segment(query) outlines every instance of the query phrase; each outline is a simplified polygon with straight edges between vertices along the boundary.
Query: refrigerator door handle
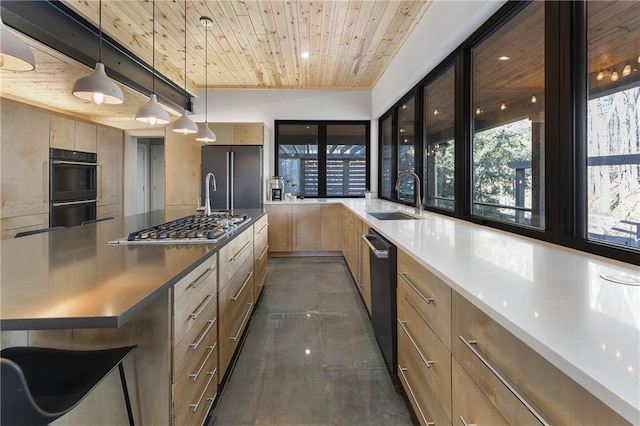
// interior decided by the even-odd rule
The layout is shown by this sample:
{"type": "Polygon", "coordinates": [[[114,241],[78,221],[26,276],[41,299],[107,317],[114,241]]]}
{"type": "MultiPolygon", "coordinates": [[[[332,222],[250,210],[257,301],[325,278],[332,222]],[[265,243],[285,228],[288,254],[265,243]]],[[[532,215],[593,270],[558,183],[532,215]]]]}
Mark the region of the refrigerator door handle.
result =
{"type": "Polygon", "coordinates": [[[231,160],[229,151],[227,151],[226,154],[226,171],[227,175],[226,184],[226,201],[225,205],[226,209],[230,209],[230,189],[231,185],[230,181],[231,175],[229,171],[230,171],[230,166],[231,160]]]}
{"type": "Polygon", "coordinates": [[[235,191],[234,187],[235,171],[235,152],[232,151],[228,154],[230,154],[230,166],[229,170],[230,176],[228,180],[229,183],[230,181],[230,209],[233,210],[234,208],[234,197],[235,191]]]}

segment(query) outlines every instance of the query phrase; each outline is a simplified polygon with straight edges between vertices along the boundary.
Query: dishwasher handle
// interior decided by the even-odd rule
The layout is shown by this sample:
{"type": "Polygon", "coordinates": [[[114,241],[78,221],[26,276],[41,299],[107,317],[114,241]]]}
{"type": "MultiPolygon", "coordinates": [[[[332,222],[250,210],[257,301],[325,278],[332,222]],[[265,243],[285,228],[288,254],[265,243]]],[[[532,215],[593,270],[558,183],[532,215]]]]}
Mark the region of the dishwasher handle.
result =
{"type": "Polygon", "coordinates": [[[389,257],[389,251],[386,246],[377,236],[372,234],[362,235],[362,239],[376,257],[377,258],[385,259],[389,257]]]}

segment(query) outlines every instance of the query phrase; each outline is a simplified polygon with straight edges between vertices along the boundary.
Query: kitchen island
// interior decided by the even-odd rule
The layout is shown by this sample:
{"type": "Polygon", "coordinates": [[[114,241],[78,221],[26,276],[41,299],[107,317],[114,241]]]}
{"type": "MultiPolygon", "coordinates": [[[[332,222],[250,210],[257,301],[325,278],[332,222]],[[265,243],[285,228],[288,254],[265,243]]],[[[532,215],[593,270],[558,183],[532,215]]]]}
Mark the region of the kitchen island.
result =
{"type": "MultiPolygon", "coordinates": [[[[530,375],[521,388],[525,393],[535,387],[533,382],[539,379],[548,389],[541,392],[550,395],[554,392],[566,395],[574,392],[553,379],[565,375],[585,390],[565,407],[558,407],[559,412],[581,411],[595,423],[599,422],[595,407],[602,401],[615,415],[606,414],[600,424],[621,423],[621,418],[632,424],[640,424],[640,279],[640,267],[428,212],[416,214],[414,208],[379,199],[306,199],[294,201],[270,202],[265,207],[279,206],[280,211],[292,206],[292,227],[295,228],[297,210],[303,212],[305,206],[341,204],[348,215],[375,229],[395,245],[404,257],[421,269],[420,275],[445,284],[453,299],[448,302],[450,328],[443,338],[445,349],[455,356],[462,339],[454,332],[468,311],[478,311],[472,323],[482,328],[484,342],[478,338],[477,348],[489,350],[485,342],[498,332],[492,328],[495,324],[510,336],[500,343],[524,343],[532,362],[524,357],[517,359],[514,369],[530,375]],[[419,217],[419,220],[379,220],[369,213],[396,211],[419,217]],[[529,371],[543,364],[555,372],[545,377],[541,371],[529,371]]],[[[515,355],[512,347],[497,348],[497,359],[504,354],[515,355]]],[[[429,304],[427,309],[443,307],[444,301],[429,304]]],[[[457,411],[454,394],[453,410],[449,406],[449,413],[457,411]]],[[[270,214],[272,224],[279,220],[270,214]]],[[[453,416],[454,425],[458,423],[458,416],[453,416]]],[[[405,281],[398,277],[398,287],[405,281]]],[[[576,418],[569,422],[580,423],[576,418]]]]}
{"type": "MultiPolygon", "coordinates": [[[[193,324],[177,325],[182,305],[174,306],[174,300],[182,296],[172,290],[186,281],[195,283],[184,287],[199,287],[205,302],[199,303],[195,298],[185,299],[185,304],[196,303],[194,317],[217,314],[217,254],[231,248],[240,239],[253,242],[253,223],[266,222],[265,209],[245,209],[235,211],[251,218],[217,243],[129,245],[110,245],[110,241],[118,240],[135,231],[192,214],[192,210],[157,211],[15,239],[1,241],[1,277],[0,328],[2,332],[2,346],[40,346],[81,349],[110,347],[137,344],[139,349],[125,363],[136,421],[142,424],[170,424],[182,407],[174,406],[173,385],[177,375],[174,351],[178,352],[178,333],[188,336],[200,331],[193,324]],[[199,286],[200,277],[207,278],[207,284],[199,286]]],[[[55,424],[118,424],[127,421],[118,378],[111,374],[82,404],[55,424]]],[[[253,274],[253,244],[242,245],[243,254],[238,256],[253,274]]],[[[198,407],[200,411],[211,404],[208,400],[198,407]]]]}

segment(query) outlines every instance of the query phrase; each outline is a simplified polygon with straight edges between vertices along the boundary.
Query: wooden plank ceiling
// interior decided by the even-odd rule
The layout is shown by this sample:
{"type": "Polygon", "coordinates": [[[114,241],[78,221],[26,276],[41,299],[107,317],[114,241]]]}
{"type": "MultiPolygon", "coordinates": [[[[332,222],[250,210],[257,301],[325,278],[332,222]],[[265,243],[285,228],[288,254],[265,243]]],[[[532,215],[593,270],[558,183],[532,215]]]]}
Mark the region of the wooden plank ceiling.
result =
{"type": "MultiPolygon", "coordinates": [[[[187,88],[195,96],[199,88],[325,88],[372,89],[406,38],[427,9],[430,0],[319,0],[315,1],[281,0],[249,0],[241,1],[219,0],[186,0],[187,88]],[[200,16],[210,16],[214,22],[208,33],[208,81],[205,81],[205,27],[200,24],[200,16]],[[303,52],[309,53],[308,59],[302,56],[303,52]]],[[[91,70],[63,58],[48,49],[31,42],[36,54],[37,68],[36,72],[10,75],[2,73],[2,95],[45,105],[91,119],[97,116],[131,117],[146,98],[125,89],[126,104],[118,107],[92,106],[68,95],[73,82],[91,70]]],[[[147,63],[152,64],[152,3],[148,0],[103,0],[102,5],[102,30],[147,63]]],[[[185,3],[181,0],[156,0],[155,27],[155,68],[180,86],[185,87],[184,47],[185,3]]],[[[99,2],[95,0],[62,0],[66,5],[97,26],[99,19],[99,2]]]]}

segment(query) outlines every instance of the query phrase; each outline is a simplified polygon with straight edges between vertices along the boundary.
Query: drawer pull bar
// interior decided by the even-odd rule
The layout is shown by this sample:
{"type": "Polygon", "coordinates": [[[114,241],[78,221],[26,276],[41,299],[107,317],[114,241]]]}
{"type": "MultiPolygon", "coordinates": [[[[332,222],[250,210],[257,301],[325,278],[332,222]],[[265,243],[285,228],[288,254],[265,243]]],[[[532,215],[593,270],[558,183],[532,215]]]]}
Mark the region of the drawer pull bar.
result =
{"type": "Polygon", "coordinates": [[[255,271],[251,271],[248,276],[243,285],[236,295],[230,299],[233,301],[237,301],[239,297],[240,297],[249,281],[253,275],[255,271]]]}
{"type": "Polygon", "coordinates": [[[215,268],[210,268],[206,270],[205,270],[197,279],[188,286],[195,289],[196,288],[209,278],[209,277],[214,270],[215,272],[215,268]]]}
{"type": "Polygon", "coordinates": [[[460,416],[459,419],[463,425],[464,426],[478,426],[474,423],[469,423],[465,420],[463,416],[460,416]]]}
{"type": "Polygon", "coordinates": [[[230,262],[234,262],[240,255],[245,249],[246,247],[252,243],[252,241],[250,240],[245,243],[240,250],[238,250],[235,254],[230,260],[230,262]]]}
{"type": "Polygon", "coordinates": [[[419,355],[422,360],[427,367],[427,368],[431,368],[431,365],[435,363],[434,361],[430,361],[425,358],[422,352],[407,329],[404,324],[407,322],[405,321],[401,321],[399,318],[397,321],[405,333],[408,337],[410,341],[415,348],[419,355]]]}
{"type": "Polygon", "coordinates": [[[434,300],[433,298],[425,297],[415,286],[408,278],[406,273],[400,272],[397,274],[417,293],[427,304],[431,304],[434,300]]]}
{"type": "Polygon", "coordinates": [[[217,396],[217,392],[218,394],[217,390],[216,393],[211,397],[207,398],[207,401],[210,401],[210,403],[206,411],[208,413],[210,411],[217,396]]]}
{"type": "Polygon", "coordinates": [[[215,296],[216,295],[210,294],[205,298],[205,299],[198,307],[194,312],[190,314],[190,317],[194,320],[195,320],[203,313],[215,296]]]}
{"type": "Polygon", "coordinates": [[[215,319],[207,321],[207,326],[204,330],[199,337],[196,342],[190,344],[190,347],[195,351],[202,342],[217,320],[217,316],[215,319]]]}
{"type": "Polygon", "coordinates": [[[211,355],[217,346],[217,341],[216,344],[212,346],[208,346],[209,351],[198,370],[196,373],[189,374],[189,377],[192,378],[192,381],[196,382],[199,376],[203,370],[211,355]]]}
{"type": "Polygon", "coordinates": [[[264,224],[257,233],[257,235],[260,235],[265,229],[265,227],[266,229],[269,225],[268,221],[265,225],[264,224]]]}
{"type": "Polygon", "coordinates": [[[400,364],[397,365],[398,369],[398,370],[401,374],[403,379],[406,384],[411,396],[415,402],[421,417],[424,422],[427,426],[434,425],[435,425],[435,422],[429,422],[425,417],[414,393],[404,372],[407,371],[407,368],[403,368],[400,364]]]}
{"type": "Polygon", "coordinates": [[[248,303],[249,307],[247,312],[242,322],[238,331],[235,336],[231,337],[232,342],[233,341],[237,341],[244,327],[245,323],[249,317],[251,312],[251,309],[253,305],[253,302],[249,302],[251,303],[248,303]]]}
{"type": "Polygon", "coordinates": [[[518,391],[500,374],[480,352],[474,345],[477,345],[477,341],[471,340],[466,340],[463,336],[459,336],[460,339],[467,348],[491,371],[500,382],[505,385],[510,392],[519,400],[540,423],[546,426],[549,426],[549,423],[528,403],[524,397],[520,395],[518,391]]]}
{"type": "Polygon", "coordinates": [[[217,371],[217,367],[213,372],[209,372],[206,374],[210,376],[203,390],[196,403],[194,404],[189,404],[189,407],[192,408],[192,412],[195,413],[197,410],[204,397],[207,390],[217,371]]]}
{"type": "Polygon", "coordinates": [[[259,256],[258,260],[262,260],[267,252],[269,248],[269,245],[267,245],[260,256],[259,256]]]}
{"type": "Polygon", "coordinates": [[[263,286],[266,280],[267,274],[268,276],[269,268],[266,268],[263,279],[257,287],[259,288],[263,286]]]}

